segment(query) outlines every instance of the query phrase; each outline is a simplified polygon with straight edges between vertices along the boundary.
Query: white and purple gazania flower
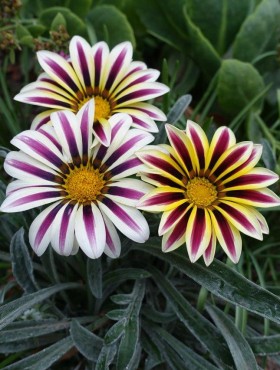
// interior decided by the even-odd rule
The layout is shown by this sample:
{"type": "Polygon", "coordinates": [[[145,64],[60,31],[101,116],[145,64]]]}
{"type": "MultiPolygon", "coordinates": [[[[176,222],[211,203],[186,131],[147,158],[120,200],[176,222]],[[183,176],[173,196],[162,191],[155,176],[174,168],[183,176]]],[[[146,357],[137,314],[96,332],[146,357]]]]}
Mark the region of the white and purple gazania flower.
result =
{"type": "Polygon", "coordinates": [[[99,143],[93,147],[92,120],[94,113],[94,98],[84,105],[77,115],[69,111],[59,111],[51,114],[51,125],[45,125],[37,130],[28,130],[17,135],[11,142],[20,150],[10,152],[5,160],[4,167],[7,173],[16,179],[7,186],[7,197],[0,209],[4,212],[19,212],[52,203],[38,215],[31,225],[29,233],[30,244],[37,254],[41,255],[50,243],[59,254],[68,255],[76,252],[79,246],[89,258],[97,258],[104,252],[111,257],[117,257],[120,253],[120,241],[116,228],[129,238],[140,243],[148,240],[149,230],[147,222],[135,205],[144,194],[151,189],[151,186],[139,180],[128,177],[137,173],[142,167],[141,161],[135,156],[135,151],[152,142],[153,136],[149,133],[135,128],[131,129],[132,120],[130,116],[120,113],[113,116],[111,120],[112,131],[110,148],[99,143]]]}
{"type": "Polygon", "coordinates": [[[182,131],[170,125],[166,125],[167,135],[171,145],[146,147],[136,155],[148,166],[142,175],[142,179],[157,187],[142,198],[138,204],[138,208],[152,212],[164,212],[159,226],[159,234],[163,235],[162,248],[164,252],[172,251],[185,243],[191,261],[195,262],[202,254],[207,265],[212,262],[215,254],[217,240],[226,253],[233,262],[237,263],[240,257],[242,246],[240,232],[262,241],[262,234],[268,233],[268,227],[264,217],[254,207],[271,207],[280,205],[280,198],[266,187],[279,180],[277,174],[267,169],[260,167],[255,167],[261,157],[262,149],[261,145],[255,145],[251,142],[245,142],[237,143],[233,132],[226,127],[220,127],[214,135],[210,144],[202,128],[192,121],[188,121],[186,131],[182,131]]]}
{"type": "Polygon", "coordinates": [[[50,115],[54,110],[67,109],[75,113],[89,100],[93,97],[95,98],[95,114],[92,118],[94,132],[96,136],[103,145],[108,146],[111,139],[111,129],[110,125],[111,119],[116,113],[126,113],[131,116],[134,127],[151,132],[157,132],[158,128],[154,121],[165,121],[166,117],[162,111],[145,101],[162,95],[169,91],[168,87],[163,84],[155,82],[159,76],[159,71],[148,68],[144,63],[132,61],[132,45],[128,42],[124,42],[113,48],[111,53],[106,42],[99,42],[92,47],[82,37],[76,36],[71,39],[69,49],[70,57],[68,61],[58,54],[50,51],[41,51],[37,53],[39,63],[45,72],[40,75],[37,81],[25,86],[15,98],[16,100],[45,107],[52,108],[39,114],[33,121],[32,128],[37,129],[43,124],[49,122],[50,115]]]}

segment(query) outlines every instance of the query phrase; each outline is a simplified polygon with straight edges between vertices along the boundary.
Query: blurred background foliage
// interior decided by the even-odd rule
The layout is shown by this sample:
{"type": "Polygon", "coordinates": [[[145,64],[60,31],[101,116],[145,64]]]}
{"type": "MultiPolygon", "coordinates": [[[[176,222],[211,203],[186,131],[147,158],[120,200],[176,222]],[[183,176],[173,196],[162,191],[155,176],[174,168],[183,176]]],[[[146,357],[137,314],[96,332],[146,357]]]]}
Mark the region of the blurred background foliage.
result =
{"type": "MultiPolygon", "coordinates": [[[[265,210],[271,234],[262,242],[243,237],[243,256],[237,266],[233,266],[221,253],[212,265],[206,268],[202,262],[190,264],[184,247],[170,254],[163,254],[160,249],[161,240],[157,238],[158,216],[148,215],[152,238],[143,245],[137,245],[123,238],[121,259],[113,260],[103,257],[97,260],[88,260],[81,252],[74,256],[65,258],[57,255],[50,249],[40,258],[34,255],[26,241],[26,230],[36,214],[34,210],[18,214],[1,214],[0,287],[0,369],[60,369],[118,369],[168,369],[213,370],[280,369],[280,261],[279,208],[265,210]]],[[[225,125],[233,129],[239,141],[250,140],[263,145],[262,165],[279,173],[280,125],[280,8],[278,0],[140,0],[0,0],[0,116],[1,124],[0,147],[1,166],[10,146],[9,141],[16,133],[29,128],[32,119],[40,109],[12,101],[13,97],[24,85],[35,80],[40,71],[35,52],[44,49],[67,54],[69,41],[73,35],[81,35],[93,44],[104,39],[111,47],[128,39],[134,47],[134,60],[144,60],[149,67],[162,70],[161,80],[171,87],[171,93],[154,102],[168,115],[168,122],[184,128],[186,119],[190,118],[201,124],[210,136],[218,126],[225,125]]],[[[10,180],[1,168],[0,200],[4,199],[6,185],[10,180]]],[[[156,141],[163,143],[166,139],[162,123],[156,141]]],[[[272,189],[279,194],[279,184],[272,189]]]]}

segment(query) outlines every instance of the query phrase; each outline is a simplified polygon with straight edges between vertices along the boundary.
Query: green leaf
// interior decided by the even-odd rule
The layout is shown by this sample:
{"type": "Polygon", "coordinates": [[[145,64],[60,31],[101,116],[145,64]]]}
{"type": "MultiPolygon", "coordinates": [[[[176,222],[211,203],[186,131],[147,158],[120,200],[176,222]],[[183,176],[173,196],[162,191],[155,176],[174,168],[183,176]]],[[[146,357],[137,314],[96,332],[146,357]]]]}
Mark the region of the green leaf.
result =
{"type": "Polygon", "coordinates": [[[118,9],[112,5],[102,5],[94,7],[88,14],[86,19],[92,24],[95,30],[97,36],[99,40],[107,40],[107,32],[109,38],[108,42],[110,47],[112,47],[121,42],[126,41],[130,41],[135,49],[136,42],[133,30],[128,20],[124,14],[118,9]],[[106,30],[104,34],[104,32],[104,26],[106,30]]]}
{"type": "Polygon", "coordinates": [[[258,315],[269,319],[280,324],[280,298],[274,294],[252,282],[236,271],[218,260],[214,260],[212,264],[207,267],[201,262],[191,263],[186,255],[185,250],[178,250],[168,254],[162,253],[160,248],[161,242],[160,238],[155,237],[143,244],[138,244],[134,243],[132,249],[140,250],[143,253],[147,253],[153,255],[170,264],[202,286],[217,296],[229,302],[244,308],[258,315]]]}
{"type": "MultiPolygon", "coordinates": [[[[225,113],[231,116],[235,116],[255,97],[264,89],[264,84],[262,78],[256,69],[251,64],[232,59],[223,60],[218,76],[217,94],[219,103],[225,113]]],[[[250,109],[254,111],[261,111],[263,99],[259,99],[250,109]]]]}
{"type": "Polygon", "coordinates": [[[275,50],[279,40],[279,35],[280,9],[278,0],[263,0],[254,11],[245,21],[236,37],[233,47],[233,54],[235,58],[245,61],[250,62],[258,56],[267,51],[275,50]]]}
{"type": "Polygon", "coordinates": [[[210,353],[214,357],[215,362],[220,363],[223,367],[225,369],[229,368],[232,364],[232,359],[225,343],[222,337],[212,324],[194,308],[192,306],[170,282],[156,269],[152,268],[153,276],[155,282],[169,303],[180,320],[196,338],[210,353]]]}
{"type": "MultiPolygon", "coordinates": [[[[0,353],[5,354],[12,353],[16,353],[33,349],[40,347],[45,347],[50,344],[58,341],[65,337],[65,333],[57,333],[59,334],[54,334],[34,337],[26,339],[23,342],[22,340],[10,342],[11,343],[0,343],[0,353]]],[[[2,333],[1,331],[1,335],[2,337],[2,333]]]]}
{"type": "Polygon", "coordinates": [[[34,24],[27,26],[28,31],[30,32],[33,37],[37,37],[41,35],[46,31],[46,27],[43,25],[39,23],[35,23],[37,24],[34,24]]]}
{"type": "Polygon", "coordinates": [[[20,230],[16,232],[11,241],[10,250],[12,265],[13,274],[15,278],[19,285],[23,288],[26,293],[32,293],[37,290],[37,285],[36,285],[33,273],[33,267],[29,252],[24,240],[24,231],[22,227],[20,230]]]}
{"type": "Polygon", "coordinates": [[[54,19],[58,13],[61,13],[65,19],[67,24],[67,30],[70,35],[71,36],[78,35],[85,36],[86,34],[86,27],[83,21],[75,14],[65,7],[55,6],[57,7],[51,7],[44,10],[40,13],[39,18],[40,22],[44,25],[49,29],[51,28],[51,25],[54,19]]]}
{"type": "Polygon", "coordinates": [[[237,369],[248,370],[258,370],[258,366],[254,355],[251,348],[246,340],[240,331],[236,327],[229,317],[222,311],[216,307],[208,305],[206,309],[217,326],[220,330],[226,341],[227,342],[233,358],[237,369]]]}
{"type": "Polygon", "coordinates": [[[91,292],[95,298],[102,298],[102,270],[101,259],[88,259],[87,264],[87,279],[90,289],[91,292]]]}
{"type": "Polygon", "coordinates": [[[276,164],[276,160],[275,155],[272,149],[270,144],[266,139],[262,138],[261,141],[262,147],[263,145],[262,159],[266,167],[271,170],[275,170],[276,164]]]}
{"type": "MultiPolygon", "coordinates": [[[[83,18],[87,15],[92,5],[93,1],[94,0],[78,0],[80,1],[75,0],[71,0],[66,3],[68,3],[68,7],[76,14],[80,17],[83,18]]],[[[61,0],[58,0],[58,6],[61,2],[61,0]]]]}
{"type": "Polygon", "coordinates": [[[126,323],[126,318],[123,318],[113,325],[107,332],[104,338],[104,341],[106,345],[110,345],[117,341],[124,332],[125,327],[126,323]]]}
{"type": "Polygon", "coordinates": [[[132,299],[127,309],[126,322],[125,321],[124,333],[121,339],[118,351],[117,364],[116,369],[121,370],[125,369],[129,370],[134,368],[133,364],[136,357],[138,353],[138,344],[140,332],[139,314],[144,296],[145,290],[145,283],[142,279],[135,282],[133,291],[131,295],[132,299]]]}
{"type": "Polygon", "coordinates": [[[18,26],[17,24],[15,31],[16,31],[16,35],[19,41],[21,41],[22,38],[27,36],[31,36],[31,35],[28,29],[20,24],[18,26]]]}
{"type": "Polygon", "coordinates": [[[109,367],[113,360],[117,351],[117,346],[114,344],[110,346],[103,346],[98,359],[96,363],[95,370],[109,370],[109,367]]]}
{"type": "Polygon", "coordinates": [[[114,309],[116,310],[112,310],[106,313],[106,315],[109,319],[117,321],[120,320],[125,317],[126,313],[126,309],[114,309]]]}
{"type": "Polygon", "coordinates": [[[59,27],[61,26],[65,26],[63,27],[67,28],[67,23],[64,16],[59,12],[58,12],[54,18],[51,24],[50,29],[52,31],[59,31],[59,27]]]}
{"type": "Polygon", "coordinates": [[[5,370],[17,370],[21,369],[30,370],[44,370],[49,369],[52,364],[61,358],[64,354],[70,350],[73,345],[72,339],[70,336],[59,341],[37,353],[27,357],[9,366],[5,367],[5,370]]]}
{"type": "Polygon", "coordinates": [[[276,335],[267,336],[261,337],[262,336],[254,337],[248,337],[246,338],[252,349],[254,353],[260,356],[275,355],[280,354],[280,335],[278,334],[276,335]]]}
{"type": "Polygon", "coordinates": [[[68,289],[72,289],[81,288],[80,284],[74,283],[66,283],[62,284],[58,284],[52,287],[46,288],[34,293],[26,295],[13,301],[6,304],[0,307],[0,330],[6,326],[21,315],[28,309],[34,305],[39,303],[56,293],[68,289]]]}
{"type": "Polygon", "coordinates": [[[99,337],[82,326],[78,321],[74,320],[71,325],[70,332],[74,344],[81,354],[89,360],[93,361],[97,361],[99,355],[103,344],[103,340],[99,337]]]}
{"type": "Polygon", "coordinates": [[[200,356],[192,350],[165,330],[160,327],[158,327],[157,332],[162,338],[162,339],[168,343],[170,347],[174,349],[186,364],[188,364],[188,367],[193,370],[218,370],[218,368],[200,356]]]}
{"type": "Polygon", "coordinates": [[[246,17],[251,4],[250,0],[237,1],[227,0],[206,0],[202,1],[198,0],[187,0],[187,7],[188,13],[193,23],[200,29],[203,34],[211,43],[219,53],[221,55],[225,53],[235,37],[242,23],[246,17]]]}

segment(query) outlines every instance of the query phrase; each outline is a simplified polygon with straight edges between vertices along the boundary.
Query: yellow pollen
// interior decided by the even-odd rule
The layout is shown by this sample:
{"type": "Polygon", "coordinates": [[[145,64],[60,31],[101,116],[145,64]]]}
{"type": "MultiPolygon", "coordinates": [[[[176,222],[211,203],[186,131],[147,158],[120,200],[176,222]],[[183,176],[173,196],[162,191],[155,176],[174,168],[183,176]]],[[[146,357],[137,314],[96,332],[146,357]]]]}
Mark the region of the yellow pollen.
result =
{"type": "Polygon", "coordinates": [[[109,104],[108,100],[104,99],[100,96],[95,96],[95,112],[94,121],[98,121],[101,118],[108,118],[110,115],[111,111],[110,102],[109,104]]]}
{"type": "Polygon", "coordinates": [[[85,203],[89,202],[94,201],[101,191],[104,186],[105,182],[103,179],[103,175],[99,173],[99,171],[92,168],[76,168],[71,171],[64,183],[64,187],[68,194],[68,197],[72,200],[81,203],[85,203]]]}
{"type": "Polygon", "coordinates": [[[186,195],[190,203],[194,203],[196,205],[200,207],[207,207],[209,206],[217,199],[218,193],[215,186],[211,183],[208,179],[204,178],[195,177],[188,182],[186,188],[186,195]]]}

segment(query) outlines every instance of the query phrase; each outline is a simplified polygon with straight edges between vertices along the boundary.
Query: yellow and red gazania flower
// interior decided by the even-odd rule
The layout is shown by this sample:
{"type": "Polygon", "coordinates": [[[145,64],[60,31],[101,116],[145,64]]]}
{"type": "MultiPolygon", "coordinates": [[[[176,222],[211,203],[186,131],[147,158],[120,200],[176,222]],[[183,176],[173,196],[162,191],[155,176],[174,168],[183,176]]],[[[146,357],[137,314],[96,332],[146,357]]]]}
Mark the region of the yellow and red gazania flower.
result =
{"type": "Polygon", "coordinates": [[[163,84],[155,82],[159,76],[159,71],[148,68],[144,63],[132,61],[132,45],[128,42],[124,42],[114,47],[111,52],[106,42],[98,42],[92,48],[87,41],[81,37],[76,36],[71,39],[69,49],[70,57],[68,61],[58,54],[50,51],[41,51],[37,53],[39,63],[45,72],[40,75],[37,81],[27,85],[15,96],[15,100],[44,107],[53,108],[39,114],[33,121],[32,128],[37,129],[45,123],[49,122],[50,114],[56,110],[66,109],[76,113],[91,98],[95,97],[95,115],[92,119],[94,132],[96,136],[103,145],[109,146],[111,135],[110,118],[116,113],[126,113],[132,117],[134,127],[151,132],[157,132],[158,128],[154,121],[165,121],[166,117],[163,112],[154,106],[143,102],[159,96],[169,91],[168,87],[163,84]]]}
{"type": "Polygon", "coordinates": [[[162,251],[167,252],[172,251],[185,243],[191,261],[195,262],[202,254],[207,265],[213,261],[216,247],[216,238],[233,263],[237,263],[240,257],[242,246],[240,231],[254,238],[262,240],[262,234],[268,233],[268,227],[264,217],[254,207],[272,207],[280,204],[278,196],[266,187],[277,181],[278,177],[275,173],[265,168],[255,167],[261,156],[262,149],[261,145],[254,145],[251,141],[236,143],[236,139],[232,131],[226,127],[219,128],[214,135],[210,144],[200,125],[188,120],[185,132],[167,124],[166,129],[171,146],[167,145],[160,147],[151,146],[140,151],[137,155],[146,164],[147,168],[143,174],[141,179],[157,187],[143,197],[137,207],[143,210],[153,212],[163,212],[159,228],[159,235],[163,235],[162,244],[162,251]]]}

